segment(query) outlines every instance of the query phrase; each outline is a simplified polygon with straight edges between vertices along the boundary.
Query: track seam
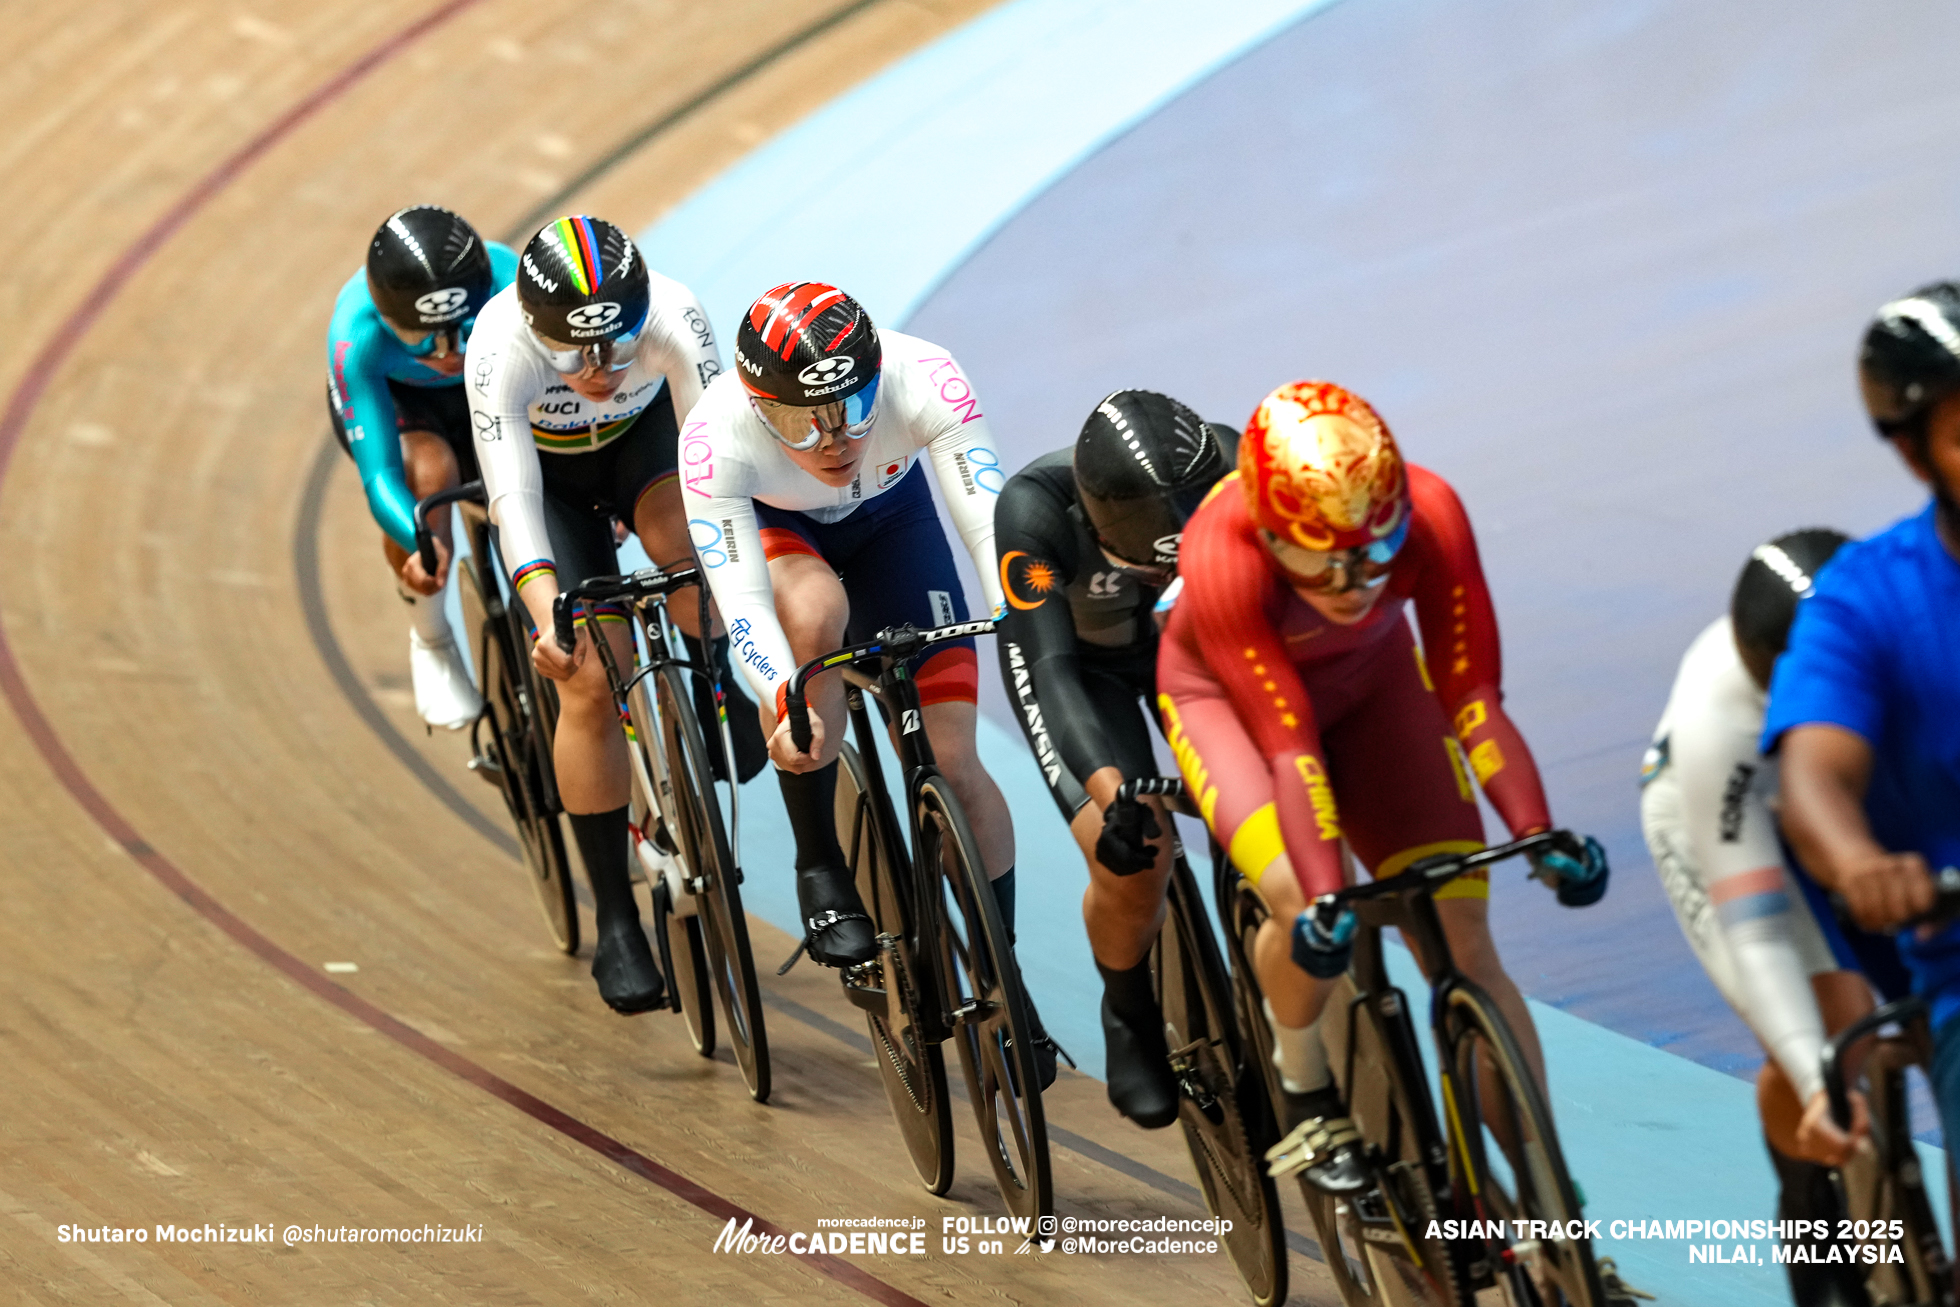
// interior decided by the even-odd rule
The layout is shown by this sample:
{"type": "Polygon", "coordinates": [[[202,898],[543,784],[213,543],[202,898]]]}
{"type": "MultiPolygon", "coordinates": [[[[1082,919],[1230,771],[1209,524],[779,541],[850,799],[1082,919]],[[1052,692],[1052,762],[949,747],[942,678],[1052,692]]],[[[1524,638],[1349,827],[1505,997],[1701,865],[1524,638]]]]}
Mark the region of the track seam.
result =
{"type": "MultiPolygon", "coordinates": [[[[236,915],[144,839],[82,770],[29,689],[5,626],[0,621],[0,689],[52,774],[99,827],[163,886],[241,946],[301,986],[414,1053],[714,1217],[751,1223],[751,1231],[773,1237],[789,1233],[495,1074],[418,1031],[366,999],[329,980],[236,915]]],[[[27,423],[57,370],[124,287],[187,222],[257,160],[324,108],[410,45],[474,5],[479,0],[449,0],[369,50],[304,97],[201,178],[118,256],[32,359],[0,418],[0,483],[4,479],[27,423]]],[[[926,1307],[919,1300],[828,1252],[788,1255],[835,1282],[889,1307],[926,1307]]]]}

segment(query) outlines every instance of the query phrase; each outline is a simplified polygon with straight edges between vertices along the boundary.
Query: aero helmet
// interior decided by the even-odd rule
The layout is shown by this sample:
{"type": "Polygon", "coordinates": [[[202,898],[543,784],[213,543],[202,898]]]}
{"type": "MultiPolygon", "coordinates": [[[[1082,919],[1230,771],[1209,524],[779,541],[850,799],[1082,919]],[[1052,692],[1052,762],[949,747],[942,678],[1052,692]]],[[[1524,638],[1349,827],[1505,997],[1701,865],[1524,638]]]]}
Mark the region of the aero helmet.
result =
{"type": "Polygon", "coordinates": [[[650,302],[648,273],[637,248],[624,232],[605,220],[574,214],[543,227],[524,248],[515,282],[526,322],[535,335],[561,352],[581,351],[594,366],[610,358],[610,349],[598,348],[637,335],[646,320],[650,302]]]}
{"type": "Polygon", "coordinates": [[[1830,528],[1810,528],[1788,533],[1756,547],[1740,574],[1731,597],[1730,614],[1736,644],[1772,657],[1784,651],[1799,601],[1811,593],[1817,573],[1849,538],[1830,528]]]}
{"type": "Polygon", "coordinates": [[[1319,552],[1367,549],[1370,557],[1385,563],[1406,536],[1413,509],[1406,469],[1392,434],[1366,401],[1339,386],[1320,381],[1299,381],[1279,387],[1265,398],[1251,416],[1239,445],[1238,465],[1249,514],[1256,525],[1283,545],[1319,552]]]}
{"type": "Polygon", "coordinates": [[[815,407],[866,395],[861,406],[868,415],[883,358],[876,328],[857,301],[827,283],[803,282],[779,285],[758,298],[740,321],[735,342],[736,370],[748,392],[758,397],[797,407],[815,407]]]}
{"type": "Polygon", "coordinates": [[[1073,465],[1079,501],[1099,544],[1111,555],[1142,568],[1174,569],[1183,526],[1213,484],[1228,470],[1225,457],[1211,428],[1189,407],[1163,394],[1140,390],[1122,390],[1103,399],[1085,422],[1075,446],[1073,465]]]}
{"type": "Polygon", "coordinates": [[[385,319],[409,333],[428,332],[451,336],[450,348],[457,348],[465,332],[464,325],[477,314],[492,293],[494,277],[487,250],[474,229],[456,213],[436,205],[418,205],[399,210],[376,230],[365,262],[369,292],[376,309],[385,319]]]}
{"type": "Polygon", "coordinates": [[[1942,282],[1928,285],[1883,306],[1865,336],[1859,356],[1859,382],[1868,413],[1883,436],[1907,434],[1937,402],[1960,387],[1960,284],[1942,282]]]}

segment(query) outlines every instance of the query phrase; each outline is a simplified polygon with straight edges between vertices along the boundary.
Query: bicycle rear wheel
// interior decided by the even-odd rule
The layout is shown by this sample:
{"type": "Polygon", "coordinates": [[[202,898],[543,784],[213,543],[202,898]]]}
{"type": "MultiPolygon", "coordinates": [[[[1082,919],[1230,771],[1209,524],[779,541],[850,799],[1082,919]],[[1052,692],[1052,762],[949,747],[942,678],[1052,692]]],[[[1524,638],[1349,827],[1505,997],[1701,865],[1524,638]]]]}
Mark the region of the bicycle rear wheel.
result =
{"type": "Polygon", "coordinates": [[[919,1178],[930,1194],[945,1194],[955,1173],[950,1103],[942,1045],[918,1040],[916,1018],[919,1000],[911,918],[871,800],[865,770],[855,750],[848,742],[841,748],[836,797],[837,832],[880,944],[876,978],[870,981],[886,995],[883,1011],[866,1010],[866,1019],[886,1096],[919,1178]]]}
{"type": "Polygon", "coordinates": [[[740,872],[733,862],[704,743],[683,669],[668,663],[651,675],[668,777],[672,783],[675,839],[695,895],[700,937],[706,953],[709,979],[720,1000],[725,1030],[751,1097],[759,1103],[768,1100],[771,1078],[762,1005],[739,887],[740,872]]]}
{"type": "Polygon", "coordinates": [[[1169,884],[1169,908],[1154,951],[1153,963],[1172,1064],[1180,1083],[1179,1119],[1209,1212],[1233,1223],[1222,1239],[1255,1305],[1269,1307],[1286,1299],[1288,1278],[1285,1233],[1277,1189],[1264,1164],[1270,1110],[1263,1077],[1245,1064],[1246,1044],[1234,1019],[1234,996],[1215,945],[1205,907],[1180,853],[1169,884]]]}
{"type": "Polygon", "coordinates": [[[465,630],[473,636],[472,650],[486,709],[472,729],[476,771],[493,776],[503,794],[515,826],[529,880],[555,945],[566,955],[576,955],[580,945],[580,928],[570,864],[549,773],[551,736],[531,687],[528,664],[519,662],[518,632],[493,581],[487,595],[477,566],[460,567],[459,597],[465,630]]]}
{"type": "Polygon", "coordinates": [[[1053,1213],[1052,1170],[1030,1033],[1032,1026],[1018,968],[963,809],[942,776],[933,775],[921,782],[917,796],[918,868],[938,878],[945,914],[942,962],[959,1051],[982,1141],[1010,1215],[1032,1219],[1053,1213]]]}
{"type": "MultiPolygon", "coordinates": [[[[1443,1084],[1445,1110],[1451,1113],[1455,1180],[1479,1220],[1579,1221],[1580,1204],[1566,1168],[1549,1111],[1510,1028],[1489,997],[1473,985],[1463,981],[1447,989],[1442,1023],[1447,1072],[1443,1084]],[[1493,1070],[1497,1097],[1490,1100],[1477,1071],[1481,1059],[1493,1070]]],[[[1589,1240],[1562,1238],[1488,1244],[1492,1270],[1518,1307],[1606,1307],[1606,1299],[1589,1240]]]]}

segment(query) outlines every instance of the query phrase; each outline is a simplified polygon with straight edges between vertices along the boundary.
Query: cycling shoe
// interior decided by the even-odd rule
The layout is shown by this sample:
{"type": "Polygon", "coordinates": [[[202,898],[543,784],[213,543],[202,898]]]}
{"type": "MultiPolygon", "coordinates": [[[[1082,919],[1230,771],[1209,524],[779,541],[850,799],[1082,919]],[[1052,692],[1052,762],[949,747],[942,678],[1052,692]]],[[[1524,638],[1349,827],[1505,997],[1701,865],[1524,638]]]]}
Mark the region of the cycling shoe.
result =
{"type": "Polygon", "coordinates": [[[1109,1100],[1121,1114],[1147,1130],[1165,1128],[1177,1119],[1181,1089],[1170,1067],[1161,1020],[1152,1028],[1138,1031],[1117,1016],[1106,996],[1100,1009],[1106,1044],[1106,1080],[1109,1100]]]}
{"type": "Polygon", "coordinates": [[[615,1012],[625,1015],[642,1013],[662,1006],[666,996],[665,983],[639,921],[627,919],[600,928],[595,946],[592,971],[602,997],[615,1012]]]}
{"type": "Polygon", "coordinates": [[[845,967],[865,962],[877,957],[878,948],[871,920],[865,912],[850,871],[841,867],[814,867],[797,871],[797,894],[810,956],[822,966],[845,967]]]}
{"type": "Polygon", "coordinates": [[[464,666],[454,639],[427,644],[417,632],[411,631],[410,668],[415,703],[418,714],[429,726],[459,731],[478,718],[484,703],[464,666]]]}

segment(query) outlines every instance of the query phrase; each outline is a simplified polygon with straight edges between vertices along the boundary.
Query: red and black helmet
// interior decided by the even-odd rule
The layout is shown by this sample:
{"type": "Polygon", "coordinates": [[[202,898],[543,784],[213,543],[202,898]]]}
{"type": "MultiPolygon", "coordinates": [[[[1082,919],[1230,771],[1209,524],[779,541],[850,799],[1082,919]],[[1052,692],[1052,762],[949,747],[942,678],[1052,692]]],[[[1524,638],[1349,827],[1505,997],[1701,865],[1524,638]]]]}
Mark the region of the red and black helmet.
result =
{"type": "Polygon", "coordinates": [[[870,318],[856,301],[828,283],[803,282],[778,285],[756,300],[740,322],[735,341],[737,372],[750,394],[793,406],[812,407],[847,399],[875,383],[883,360],[878,335],[870,318]]]}

